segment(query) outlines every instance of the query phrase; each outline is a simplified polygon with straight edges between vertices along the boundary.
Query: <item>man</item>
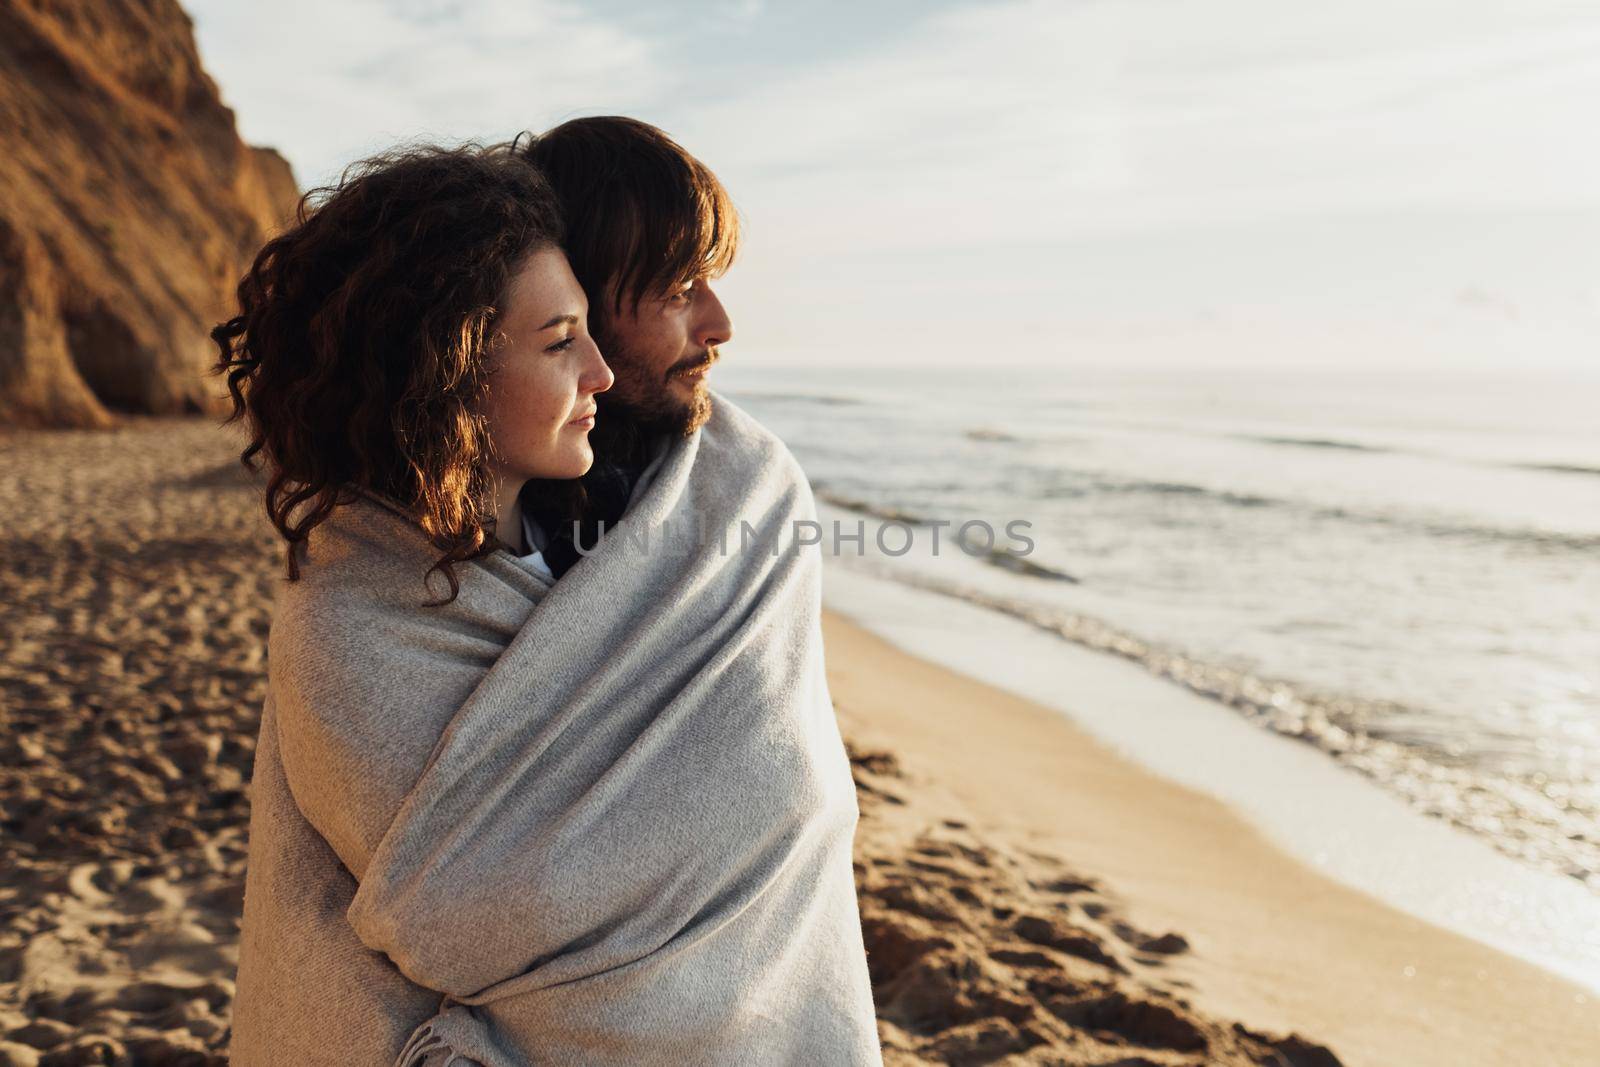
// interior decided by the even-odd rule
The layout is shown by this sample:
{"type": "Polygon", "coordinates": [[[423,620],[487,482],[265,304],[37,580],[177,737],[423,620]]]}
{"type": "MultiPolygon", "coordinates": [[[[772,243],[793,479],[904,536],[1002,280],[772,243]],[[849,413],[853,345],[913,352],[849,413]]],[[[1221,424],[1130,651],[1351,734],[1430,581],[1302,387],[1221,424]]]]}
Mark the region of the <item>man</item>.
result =
{"type": "Polygon", "coordinates": [[[688,437],[705,424],[712,411],[706,376],[733,335],[731,320],[710,284],[731,266],[739,246],[739,222],[729,195],[713,173],[656,127],[622,116],[571,120],[534,139],[523,151],[545,174],[561,203],[567,227],[566,251],[575,275],[590,298],[588,327],[616,378],[612,389],[598,397],[599,416],[592,436],[596,465],[582,481],[579,502],[557,483],[530,482],[522,497],[529,538],[557,578],[581,556],[569,519],[576,513],[585,550],[622,517],[634,485],[661,437],[688,437]]]}
{"type": "MultiPolygon", "coordinates": [[[[530,481],[521,496],[525,534],[559,581],[526,624],[536,639],[512,640],[493,667],[503,684],[479,686],[457,714],[451,737],[416,788],[421,795],[457,797],[472,811],[422,803],[388,827],[395,854],[423,860],[366,877],[367,897],[351,921],[424,987],[473,994],[419,1026],[401,1059],[409,1067],[434,1054],[462,1063],[580,1062],[598,1067],[667,1063],[882,1066],[852,864],[852,838],[860,810],[825,678],[820,620],[820,551],[796,533],[816,512],[802,469],[778,439],[729,402],[714,405],[705,381],[733,327],[711,284],[730,267],[739,246],[739,225],[728,194],[713,174],[657,128],[627,117],[568,121],[522,148],[551,184],[565,216],[567,259],[589,299],[589,329],[615,376],[590,437],[597,458],[576,499],[560,496],[572,483],[530,481]],[[741,528],[741,551],[629,552],[630,538],[601,536],[626,514],[647,529],[741,528]],[[448,876],[459,866],[440,840],[473,842],[458,855],[502,856],[505,880],[475,869],[463,888],[448,876]],[[742,551],[743,526],[759,528],[755,549],[742,551]],[[499,1036],[505,1057],[484,1056],[499,1036]]],[[[516,601],[512,575],[483,588],[516,601]]]]}

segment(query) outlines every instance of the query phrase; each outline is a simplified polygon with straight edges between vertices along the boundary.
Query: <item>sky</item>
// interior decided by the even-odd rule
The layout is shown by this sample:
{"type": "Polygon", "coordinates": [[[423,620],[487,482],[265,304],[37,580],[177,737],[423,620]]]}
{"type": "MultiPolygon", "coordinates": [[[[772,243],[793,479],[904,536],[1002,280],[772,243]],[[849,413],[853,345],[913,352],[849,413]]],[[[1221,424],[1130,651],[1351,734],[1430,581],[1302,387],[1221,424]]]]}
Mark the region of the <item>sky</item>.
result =
{"type": "Polygon", "coordinates": [[[779,365],[984,365],[1600,372],[1600,4],[1543,0],[1347,0],[1339,4],[1253,0],[1096,0],[974,3],[816,0],[802,5],[750,0],[664,5],[602,0],[581,5],[530,0],[278,0],[272,5],[190,0],[201,53],[248,141],[280,149],[305,187],[333,181],[343,165],[402,139],[499,139],[584,114],[631,114],[661,126],[719,174],[739,206],[747,237],[740,260],[718,288],[736,323],[729,354],[779,365]]]}

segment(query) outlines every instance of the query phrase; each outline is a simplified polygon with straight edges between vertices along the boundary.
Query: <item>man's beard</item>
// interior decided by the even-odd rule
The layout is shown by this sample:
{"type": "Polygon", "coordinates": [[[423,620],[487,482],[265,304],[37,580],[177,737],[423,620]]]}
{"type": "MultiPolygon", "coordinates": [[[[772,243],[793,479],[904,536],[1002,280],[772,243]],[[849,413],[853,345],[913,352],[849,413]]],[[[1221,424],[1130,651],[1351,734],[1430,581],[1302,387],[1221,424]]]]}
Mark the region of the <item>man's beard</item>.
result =
{"type": "Polygon", "coordinates": [[[689,437],[707,422],[712,412],[712,402],[703,378],[695,382],[691,397],[683,399],[672,390],[672,383],[680,379],[686,371],[713,364],[720,357],[714,347],[675,363],[664,373],[650,371],[632,359],[622,346],[613,343],[601,348],[616,378],[612,389],[595,397],[600,410],[597,426],[612,418],[627,419],[646,433],[689,437]]]}

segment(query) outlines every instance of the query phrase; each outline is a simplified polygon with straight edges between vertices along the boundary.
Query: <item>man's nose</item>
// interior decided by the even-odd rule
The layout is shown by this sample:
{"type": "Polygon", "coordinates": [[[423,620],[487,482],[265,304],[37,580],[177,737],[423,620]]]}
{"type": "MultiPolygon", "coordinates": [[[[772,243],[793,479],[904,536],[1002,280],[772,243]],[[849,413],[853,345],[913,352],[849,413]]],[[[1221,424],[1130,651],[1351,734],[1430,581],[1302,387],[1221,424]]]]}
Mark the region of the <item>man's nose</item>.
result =
{"type": "Polygon", "coordinates": [[[729,343],[733,336],[733,324],[724,306],[713,290],[704,283],[699,306],[701,313],[697,318],[695,340],[700,345],[707,348],[729,343]]]}

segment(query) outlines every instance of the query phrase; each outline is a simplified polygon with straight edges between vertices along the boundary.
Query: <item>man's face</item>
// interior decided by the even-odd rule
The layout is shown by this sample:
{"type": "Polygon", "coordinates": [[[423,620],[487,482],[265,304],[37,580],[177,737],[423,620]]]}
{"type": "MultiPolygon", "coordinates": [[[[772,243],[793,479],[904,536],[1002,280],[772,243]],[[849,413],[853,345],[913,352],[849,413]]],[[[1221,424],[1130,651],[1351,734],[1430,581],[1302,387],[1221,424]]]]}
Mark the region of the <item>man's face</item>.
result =
{"type": "Polygon", "coordinates": [[[710,366],[720,358],[718,347],[731,340],[733,331],[728,314],[705,278],[679,285],[665,294],[646,295],[636,306],[624,298],[620,313],[611,318],[599,340],[604,357],[616,378],[603,406],[625,409],[645,429],[687,436],[704,424],[712,411],[705,380],[710,366]]]}

